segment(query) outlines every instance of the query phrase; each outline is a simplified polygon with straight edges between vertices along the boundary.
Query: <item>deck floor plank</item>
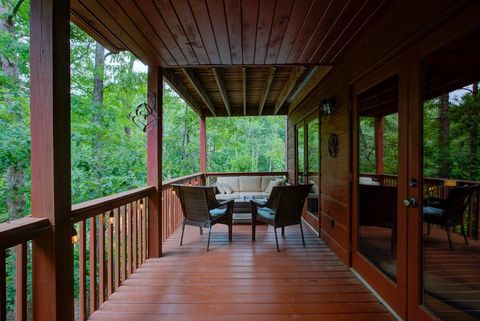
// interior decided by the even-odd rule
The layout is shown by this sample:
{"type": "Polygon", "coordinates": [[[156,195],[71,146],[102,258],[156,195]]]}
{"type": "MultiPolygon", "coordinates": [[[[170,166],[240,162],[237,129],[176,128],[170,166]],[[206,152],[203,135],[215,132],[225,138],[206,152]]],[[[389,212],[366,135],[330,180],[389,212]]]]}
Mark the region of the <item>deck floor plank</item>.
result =
{"type": "Polygon", "coordinates": [[[305,227],[307,247],[303,248],[298,227],[287,227],[285,239],[279,235],[281,253],[276,252],[273,227],[261,226],[257,227],[257,241],[251,242],[251,228],[247,225],[234,226],[233,243],[228,243],[227,230],[224,226],[214,226],[210,252],[206,252],[207,232],[200,236],[197,228],[187,227],[183,247],[179,246],[179,230],[164,243],[164,257],[155,259],[149,259],[91,316],[89,320],[161,320],[184,321],[190,320],[255,321],[311,320],[324,321],[388,321],[395,320],[387,310],[355,277],[315,234],[305,227]]]}

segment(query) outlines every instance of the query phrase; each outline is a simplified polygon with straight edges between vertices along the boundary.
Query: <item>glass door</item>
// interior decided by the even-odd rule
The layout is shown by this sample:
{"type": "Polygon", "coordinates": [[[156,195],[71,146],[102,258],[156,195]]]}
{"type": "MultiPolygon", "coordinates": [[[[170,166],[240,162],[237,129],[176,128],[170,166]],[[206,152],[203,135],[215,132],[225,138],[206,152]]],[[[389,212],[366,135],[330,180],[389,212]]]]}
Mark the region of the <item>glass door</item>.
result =
{"type": "Polygon", "coordinates": [[[403,319],[406,314],[406,208],[402,202],[406,198],[407,138],[408,134],[405,129],[407,124],[405,97],[404,75],[401,71],[402,60],[395,60],[387,67],[377,71],[354,86],[353,103],[353,140],[352,149],[354,162],[352,169],[353,224],[352,229],[352,266],[365,280],[395,311],[403,319]]]}
{"type": "MultiPolygon", "coordinates": [[[[306,210],[313,216],[317,221],[319,217],[319,204],[320,182],[320,147],[319,143],[320,131],[320,122],[318,109],[300,122],[296,125],[297,159],[297,178],[296,182],[299,184],[312,184],[312,188],[307,199],[306,210]]],[[[315,223],[316,227],[319,224],[315,223]]]]}

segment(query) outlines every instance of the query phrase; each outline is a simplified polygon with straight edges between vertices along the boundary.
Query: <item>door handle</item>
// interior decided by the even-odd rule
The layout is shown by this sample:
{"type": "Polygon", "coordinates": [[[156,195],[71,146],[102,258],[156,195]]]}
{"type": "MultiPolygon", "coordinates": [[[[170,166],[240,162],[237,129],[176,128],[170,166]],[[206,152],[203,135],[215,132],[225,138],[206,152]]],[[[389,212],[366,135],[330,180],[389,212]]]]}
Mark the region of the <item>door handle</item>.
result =
{"type": "Polygon", "coordinates": [[[417,200],[414,198],[408,198],[410,199],[405,199],[403,200],[403,204],[407,207],[416,207],[417,203],[417,200]]]}

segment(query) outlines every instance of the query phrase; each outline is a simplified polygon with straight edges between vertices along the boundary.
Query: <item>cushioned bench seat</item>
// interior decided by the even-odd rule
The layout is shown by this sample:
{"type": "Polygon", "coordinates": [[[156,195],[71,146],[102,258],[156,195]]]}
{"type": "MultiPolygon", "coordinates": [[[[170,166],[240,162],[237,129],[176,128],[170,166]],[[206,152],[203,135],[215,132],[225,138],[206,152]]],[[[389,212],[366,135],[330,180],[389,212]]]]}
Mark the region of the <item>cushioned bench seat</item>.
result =
{"type": "Polygon", "coordinates": [[[224,177],[218,177],[217,182],[217,191],[216,198],[219,200],[236,199],[240,199],[246,196],[257,198],[268,198],[272,189],[268,190],[270,182],[276,181],[271,184],[276,184],[280,185],[285,183],[286,179],[276,176],[226,176],[224,177]]]}

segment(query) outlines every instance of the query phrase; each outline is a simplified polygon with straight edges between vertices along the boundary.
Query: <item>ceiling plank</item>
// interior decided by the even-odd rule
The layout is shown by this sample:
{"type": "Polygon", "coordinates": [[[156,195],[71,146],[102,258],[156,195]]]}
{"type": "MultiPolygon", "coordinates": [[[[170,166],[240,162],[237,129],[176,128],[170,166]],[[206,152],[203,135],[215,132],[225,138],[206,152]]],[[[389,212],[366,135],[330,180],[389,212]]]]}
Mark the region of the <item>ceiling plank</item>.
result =
{"type": "Polygon", "coordinates": [[[258,0],[244,0],[242,4],[242,37],[243,59],[243,64],[254,64],[255,49],[257,30],[257,23],[258,11],[259,7],[258,0]]]}
{"type": "Polygon", "coordinates": [[[228,65],[232,64],[228,31],[226,19],[225,14],[225,9],[223,0],[213,0],[207,2],[208,11],[210,15],[211,24],[214,32],[214,35],[222,64],[228,65]]]}
{"type": "Polygon", "coordinates": [[[225,2],[225,12],[227,23],[229,38],[230,47],[232,63],[235,64],[242,64],[243,57],[242,48],[242,4],[240,0],[230,0],[225,2]]]}
{"type": "Polygon", "coordinates": [[[242,71],[243,89],[243,111],[245,117],[247,113],[247,80],[246,67],[242,67],[242,71]]]}
{"type": "Polygon", "coordinates": [[[260,5],[258,13],[257,30],[256,39],[256,43],[254,62],[256,64],[265,64],[265,60],[272,27],[273,19],[274,14],[277,3],[275,0],[267,0],[263,1],[260,1],[260,5]]]}
{"type": "Polygon", "coordinates": [[[219,71],[217,68],[212,68],[213,73],[220,92],[221,97],[222,97],[228,116],[231,116],[231,109],[227,94],[219,71]]]}
{"type": "Polygon", "coordinates": [[[185,75],[189,80],[206,105],[213,115],[214,116],[216,116],[215,108],[212,102],[206,93],[197,77],[195,75],[192,69],[182,68],[182,70],[185,75]]]}
{"type": "Polygon", "coordinates": [[[289,99],[289,113],[291,113],[299,104],[327,74],[331,70],[332,66],[316,66],[311,70],[309,74],[299,86],[292,96],[289,99]]]}
{"type": "Polygon", "coordinates": [[[265,64],[275,64],[285,35],[286,28],[292,13],[293,7],[295,0],[282,0],[280,5],[277,4],[274,15],[270,37],[267,50],[265,64]]]}
{"type": "Polygon", "coordinates": [[[267,81],[266,84],[265,89],[262,96],[259,107],[259,115],[262,115],[263,109],[270,90],[271,85],[274,77],[276,67],[270,67],[268,71],[267,81]]]}
{"type": "Polygon", "coordinates": [[[295,86],[298,80],[304,72],[306,68],[302,66],[301,66],[294,68],[288,80],[285,84],[281,91],[278,99],[275,105],[274,110],[274,115],[276,115],[283,105],[287,100],[295,86]]]}
{"type": "Polygon", "coordinates": [[[202,39],[204,47],[207,52],[209,59],[212,64],[220,64],[221,62],[220,57],[212,27],[208,10],[207,5],[205,1],[198,0],[194,0],[189,2],[202,39]]]}

